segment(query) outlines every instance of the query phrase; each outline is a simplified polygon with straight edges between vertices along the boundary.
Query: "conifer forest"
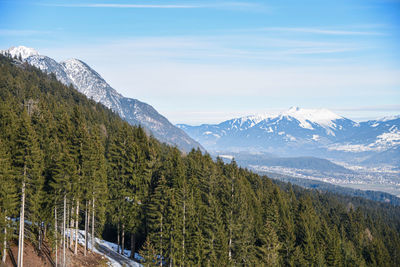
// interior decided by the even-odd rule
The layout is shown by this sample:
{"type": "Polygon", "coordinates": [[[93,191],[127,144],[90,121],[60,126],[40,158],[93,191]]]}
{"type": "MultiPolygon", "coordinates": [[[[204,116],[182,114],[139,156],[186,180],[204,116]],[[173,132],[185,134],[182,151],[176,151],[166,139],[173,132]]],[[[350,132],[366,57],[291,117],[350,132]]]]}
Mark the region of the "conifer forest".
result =
{"type": "Polygon", "coordinates": [[[84,253],[94,247],[94,236],[119,244],[118,252],[128,249],[141,255],[142,266],[400,266],[400,208],[394,205],[315,190],[308,190],[286,183],[277,183],[265,176],[261,176],[240,167],[232,160],[229,164],[200,150],[194,150],[186,154],[176,148],[160,143],[142,128],[130,125],[112,111],[57,81],[54,75],[48,75],[35,68],[17,60],[0,56],[0,252],[2,261],[6,262],[11,245],[19,248],[14,256],[17,266],[24,266],[24,248],[28,242],[40,256],[46,247],[55,266],[68,266],[65,260],[65,250],[76,254],[79,246],[76,237],[81,229],[85,232],[84,253]]]}

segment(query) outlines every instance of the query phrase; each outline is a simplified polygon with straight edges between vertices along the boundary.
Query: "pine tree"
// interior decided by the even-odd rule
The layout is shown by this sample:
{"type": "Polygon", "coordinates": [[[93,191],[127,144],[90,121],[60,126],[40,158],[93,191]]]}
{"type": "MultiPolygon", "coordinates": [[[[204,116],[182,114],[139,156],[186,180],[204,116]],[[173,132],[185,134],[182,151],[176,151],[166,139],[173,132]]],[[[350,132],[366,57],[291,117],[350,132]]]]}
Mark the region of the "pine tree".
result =
{"type": "MultiPolygon", "coordinates": [[[[53,159],[53,163],[51,171],[52,179],[50,185],[53,191],[54,207],[55,217],[57,214],[57,206],[61,206],[60,210],[63,210],[63,215],[62,231],[61,239],[62,237],[63,255],[63,264],[65,264],[65,236],[66,238],[65,230],[67,222],[66,221],[66,211],[67,197],[71,194],[72,190],[72,184],[74,173],[74,160],[70,152],[68,145],[66,141],[58,141],[56,147],[56,155],[53,159]]],[[[56,242],[58,242],[57,235],[57,227],[54,233],[56,242]]],[[[55,224],[57,223],[55,220],[55,224]]]]}
{"type": "Polygon", "coordinates": [[[104,206],[105,202],[104,199],[107,193],[106,168],[105,154],[101,139],[99,130],[97,128],[93,128],[90,133],[85,133],[85,137],[83,141],[82,150],[82,171],[84,179],[85,197],[86,201],[90,201],[91,205],[91,218],[88,219],[91,221],[91,247],[94,248],[95,226],[98,220],[102,225],[104,218],[104,213],[105,211],[104,206]]]}
{"type": "Polygon", "coordinates": [[[16,141],[16,145],[13,156],[13,166],[16,171],[17,177],[21,186],[21,205],[20,220],[19,243],[18,266],[23,266],[24,241],[25,233],[25,210],[29,210],[29,214],[26,215],[32,223],[32,230],[35,235],[41,222],[40,218],[41,206],[43,199],[43,191],[42,189],[44,180],[42,174],[42,157],[37,140],[36,135],[31,125],[30,116],[30,109],[27,113],[24,109],[23,113],[22,113],[16,141]],[[28,193],[30,197],[26,199],[28,193]]]}
{"type": "Polygon", "coordinates": [[[227,251],[227,246],[228,242],[223,219],[223,208],[219,198],[221,189],[219,185],[220,179],[225,179],[222,175],[218,177],[215,169],[211,168],[209,172],[205,172],[204,178],[201,180],[203,184],[202,188],[206,205],[206,211],[204,215],[203,231],[206,240],[206,244],[204,248],[208,266],[222,266],[228,263],[225,251],[227,251]]]}
{"type": "Polygon", "coordinates": [[[326,259],[326,263],[330,266],[338,266],[342,265],[341,254],[341,246],[338,232],[335,227],[334,230],[329,232],[327,232],[328,237],[327,244],[327,249],[325,257],[326,259]]]}
{"type": "Polygon", "coordinates": [[[150,239],[151,238],[147,237],[145,242],[142,248],[139,253],[143,258],[141,261],[142,265],[146,267],[156,266],[160,265],[158,263],[159,258],[157,257],[157,253],[154,247],[150,241],[150,239]]]}
{"type": "Polygon", "coordinates": [[[16,214],[17,198],[16,184],[14,182],[14,178],[12,174],[11,163],[11,156],[7,149],[7,143],[0,138],[0,230],[1,228],[0,238],[2,250],[0,252],[2,256],[2,261],[5,265],[7,252],[8,242],[10,238],[13,231],[11,227],[12,227],[12,222],[8,219],[16,214]]]}
{"type": "Polygon", "coordinates": [[[108,146],[108,152],[107,152],[109,160],[108,170],[108,174],[110,178],[108,181],[108,188],[110,188],[110,196],[111,200],[109,210],[112,214],[112,222],[117,225],[117,227],[121,226],[121,247],[124,248],[125,242],[124,238],[125,234],[126,226],[133,221],[131,217],[135,215],[130,213],[132,206],[136,198],[133,195],[132,187],[135,183],[135,156],[137,148],[134,142],[132,129],[125,123],[121,125],[119,125],[119,131],[114,135],[110,136],[110,140],[108,146]]]}
{"type": "Polygon", "coordinates": [[[265,266],[278,266],[279,264],[279,254],[280,244],[278,238],[278,237],[274,228],[271,221],[267,220],[264,226],[261,237],[261,246],[258,247],[258,253],[257,253],[260,260],[265,266]]]}
{"type": "Polygon", "coordinates": [[[160,264],[161,266],[166,252],[167,252],[169,240],[168,233],[166,232],[167,226],[166,220],[167,220],[168,205],[168,201],[170,194],[165,177],[161,176],[158,181],[157,186],[154,192],[149,199],[151,199],[146,212],[148,217],[149,237],[153,241],[154,247],[157,253],[161,257],[160,264]]]}

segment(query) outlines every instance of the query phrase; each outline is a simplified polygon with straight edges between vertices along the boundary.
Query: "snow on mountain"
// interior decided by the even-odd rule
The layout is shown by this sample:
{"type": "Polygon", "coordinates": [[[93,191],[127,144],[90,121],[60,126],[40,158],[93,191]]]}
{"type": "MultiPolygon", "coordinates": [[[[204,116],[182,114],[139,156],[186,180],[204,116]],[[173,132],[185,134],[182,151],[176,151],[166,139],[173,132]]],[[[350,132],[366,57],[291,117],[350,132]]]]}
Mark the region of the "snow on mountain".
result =
{"type": "Polygon", "coordinates": [[[8,56],[17,57],[21,56],[22,60],[38,68],[47,73],[54,73],[58,80],[66,85],[72,85],[80,92],[97,102],[99,102],[116,112],[124,119],[132,125],[142,125],[145,130],[161,141],[171,145],[175,145],[179,148],[187,152],[194,148],[199,148],[203,149],[201,145],[188,136],[184,131],[171,124],[165,117],[160,114],[151,106],[138,100],[124,97],[113,88],[93,69],[81,60],[75,59],[70,59],[59,63],[52,59],[39,53],[33,49],[22,46],[17,47],[13,47],[7,50],[1,50],[0,53],[8,56]]]}
{"type": "Polygon", "coordinates": [[[335,120],[343,119],[344,118],[326,109],[301,109],[298,107],[291,107],[290,109],[282,114],[282,116],[286,116],[296,118],[300,123],[301,127],[309,129],[313,129],[310,123],[314,123],[319,125],[325,128],[336,128],[335,120]]]}
{"type": "Polygon", "coordinates": [[[34,49],[23,46],[18,46],[16,47],[12,47],[6,50],[0,50],[0,53],[4,55],[6,55],[6,54],[12,57],[17,57],[17,58],[21,57],[22,60],[24,60],[31,56],[38,55],[40,54],[34,49]]]}
{"type": "Polygon", "coordinates": [[[326,109],[305,109],[293,107],[283,112],[248,116],[225,121],[219,124],[213,125],[204,124],[199,126],[177,125],[197,141],[204,145],[208,151],[226,151],[230,152],[243,151],[256,151],[272,153],[283,156],[313,156],[338,158],[350,155],[347,153],[363,153],[364,157],[390,149],[400,144],[400,117],[395,117],[358,123],[338,115],[326,109]]]}
{"type": "Polygon", "coordinates": [[[70,59],[59,63],[63,66],[66,73],[71,82],[77,89],[79,91],[95,101],[101,103],[107,107],[112,109],[118,113],[123,118],[125,118],[125,115],[121,106],[121,99],[123,96],[121,95],[106,82],[97,72],[92,69],[85,63],[77,59],[70,59]]]}
{"type": "Polygon", "coordinates": [[[342,140],[342,142],[338,142],[328,147],[329,150],[353,152],[364,152],[368,151],[381,152],[392,148],[396,146],[400,145],[400,116],[394,116],[390,117],[386,117],[382,119],[366,121],[367,122],[361,122],[356,132],[352,136],[345,140],[342,140]]]}
{"type": "Polygon", "coordinates": [[[65,71],[65,69],[57,62],[55,60],[43,55],[32,55],[25,59],[26,62],[36,67],[49,74],[54,73],[60,82],[61,82],[66,85],[69,85],[73,83],[70,79],[65,71]]]}
{"type": "Polygon", "coordinates": [[[313,124],[317,124],[321,127],[326,128],[328,133],[333,133],[329,128],[335,129],[337,125],[333,121],[338,120],[344,119],[344,118],[326,109],[305,109],[297,107],[292,107],[286,111],[279,113],[260,114],[243,117],[235,120],[240,121],[240,126],[246,125],[250,128],[255,126],[259,123],[263,121],[268,121],[276,119],[279,121],[285,118],[289,120],[289,121],[294,119],[298,121],[300,127],[307,129],[313,130],[313,124]]]}
{"type": "Polygon", "coordinates": [[[375,121],[380,122],[384,122],[394,120],[400,119],[400,115],[397,115],[393,116],[386,116],[381,118],[375,121]]]}

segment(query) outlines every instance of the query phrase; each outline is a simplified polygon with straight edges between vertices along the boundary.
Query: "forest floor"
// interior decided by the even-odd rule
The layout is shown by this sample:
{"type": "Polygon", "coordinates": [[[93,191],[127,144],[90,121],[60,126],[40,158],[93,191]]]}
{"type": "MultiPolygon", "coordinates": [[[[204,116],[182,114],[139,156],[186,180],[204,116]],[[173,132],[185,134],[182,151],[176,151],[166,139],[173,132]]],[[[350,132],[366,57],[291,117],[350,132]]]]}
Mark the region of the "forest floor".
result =
{"type": "MultiPolygon", "coordinates": [[[[94,251],[107,257],[109,261],[109,265],[113,267],[118,267],[122,266],[131,267],[138,267],[143,266],[136,261],[129,259],[130,251],[125,249],[124,255],[117,253],[117,244],[112,243],[95,237],[95,247],[94,251]]],[[[82,230],[80,230],[78,236],[78,244],[84,244],[85,232],[82,230]]],[[[135,260],[139,261],[141,257],[135,252],[135,260]]],[[[90,242],[88,242],[89,248],[91,248],[90,242]]],[[[90,234],[87,236],[90,237],[90,234]]]]}
{"type": "MultiPolygon", "coordinates": [[[[124,266],[129,267],[138,267],[143,266],[134,260],[129,259],[130,251],[126,250],[124,252],[125,255],[122,255],[117,252],[117,245],[113,243],[97,238],[94,239],[95,245],[94,251],[88,251],[86,256],[84,256],[85,232],[81,230],[78,233],[78,251],[77,255],[74,255],[73,248],[68,248],[69,242],[67,242],[66,257],[66,266],[71,267],[79,267],[87,266],[91,267],[98,266],[103,267],[107,266],[116,267],[124,266]]],[[[24,266],[37,267],[55,266],[55,255],[52,253],[48,243],[45,241],[40,252],[37,251],[30,241],[26,241],[24,247],[24,266]]],[[[17,241],[10,243],[10,248],[7,255],[6,266],[17,266],[18,252],[18,246],[17,241]]],[[[58,247],[58,266],[61,266],[63,255],[61,246],[58,247]]],[[[135,252],[135,259],[138,261],[142,258],[135,252]]],[[[88,241],[88,248],[91,249],[91,243],[88,241]]],[[[0,267],[2,267],[1,262],[0,267]]]]}
{"type": "MultiPolygon", "coordinates": [[[[66,265],[73,267],[80,267],[87,266],[91,267],[98,266],[102,267],[108,266],[109,260],[104,256],[98,253],[92,252],[89,251],[85,257],[84,254],[83,248],[80,244],[78,247],[78,254],[76,255],[73,254],[73,250],[67,249],[66,252],[66,265]]],[[[30,242],[25,242],[24,251],[24,266],[34,267],[51,266],[55,266],[54,255],[50,256],[50,252],[48,248],[47,244],[44,245],[41,253],[38,253],[30,242]]],[[[17,266],[18,244],[12,243],[7,255],[6,266],[17,266]]],[[[58,264],[61,265],[62,255],[62,250],[59,249],[58,258],[58,264]]]]}

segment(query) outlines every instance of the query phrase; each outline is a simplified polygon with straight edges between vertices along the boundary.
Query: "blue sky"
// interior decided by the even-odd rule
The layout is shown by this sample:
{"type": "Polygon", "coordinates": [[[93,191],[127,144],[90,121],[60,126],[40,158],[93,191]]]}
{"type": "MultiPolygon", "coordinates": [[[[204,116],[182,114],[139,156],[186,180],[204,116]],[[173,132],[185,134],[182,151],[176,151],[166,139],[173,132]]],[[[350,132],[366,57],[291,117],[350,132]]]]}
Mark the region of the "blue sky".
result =
{"type": "Polygon", "coordinates": [[[95,0],[79,1],[46,1],[0,1],[0,49],[18,45],[33,47],[40,53],[59,60],[78,58],[86,62],[104,77],[111,85],[125,96],[136,98],[152,105],[174,123],[186,123],[193,124],[217,122],[234,117],[256,113],[283,110],[293,106],[308,108],[328,108],[343,116],[358,120],[368,119],[388,115],[400,114],[400,1],[391,0],[283,1],[144,1],[100,1],[95,0]]]}

